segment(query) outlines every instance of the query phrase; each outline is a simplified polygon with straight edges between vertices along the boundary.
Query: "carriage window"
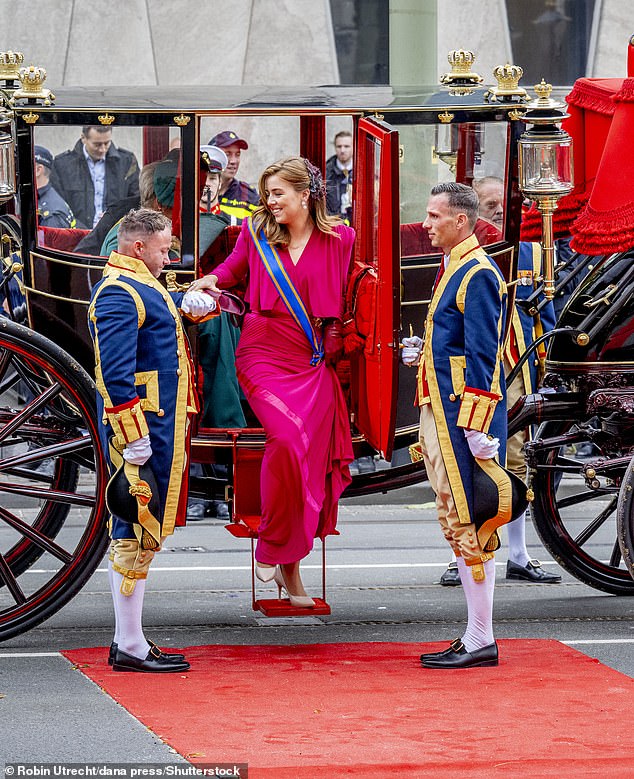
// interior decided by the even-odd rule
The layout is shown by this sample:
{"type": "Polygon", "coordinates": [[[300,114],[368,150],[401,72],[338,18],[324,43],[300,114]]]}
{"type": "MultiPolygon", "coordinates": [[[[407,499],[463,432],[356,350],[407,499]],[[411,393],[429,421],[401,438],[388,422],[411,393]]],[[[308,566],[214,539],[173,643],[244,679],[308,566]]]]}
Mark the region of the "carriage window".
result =
{"type": "MultiPolygon", "coordinates": [[[[117,245],[117,230],[120,219],[131,209],[144,206],[160,210],[171,219],[180,208],[178,180],[180,149],[180,137],[178,128],[160,127],[121,127],[105,125],[85,125],[87,126],[41,127],[35,129],[33,167],[37,202],[37,240],[39,246],[93,256],[108,256],[117,245]]],[[[175,235],[173,245],[174,260],[179,257],[180,235],[175,235]]],[[[177,226],[180,220],[173,219],[177,226]]]]}
{"type": "Polygon", "coordinates": [[[501,239],[504,231],[504,186],[507,151],[506,124],[462,123],[433,125],[398,126],[402,146],[401,185],[401,253],[403,257],[438,253],[430,244],[426,231],[422,228],[429,191],[437,182],[456,181],[473,186],[480,198],[480,219],[475,229],[482,245],[489,245],[501,239]]]}

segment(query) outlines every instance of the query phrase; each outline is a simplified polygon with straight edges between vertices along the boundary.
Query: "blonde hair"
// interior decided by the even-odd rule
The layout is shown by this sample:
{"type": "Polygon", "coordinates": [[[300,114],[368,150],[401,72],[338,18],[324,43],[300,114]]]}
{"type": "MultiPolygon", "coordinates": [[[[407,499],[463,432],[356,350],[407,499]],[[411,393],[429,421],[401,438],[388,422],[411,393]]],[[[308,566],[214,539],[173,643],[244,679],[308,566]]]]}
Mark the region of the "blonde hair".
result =
{"type": "Polygon", "coordinates": [[[256,231],[262,228],[269,242],[276,245],[287,246],[291,240],[287,226],[277,222],[267,204],[266,184],[270,177],[276,175],[299,192],[309,190],[308,206],[309,212],[316,226],[321,232],[340,238],[339,234],[332,228],[343,221],[337,216],[328,215],[326,209],[325,187],[321,173],[309,160],[301,157],[288,157],[270,165],[264,170],[259,179],[258,188],[262,205],[255,210],[252,219],[256,231]]]}

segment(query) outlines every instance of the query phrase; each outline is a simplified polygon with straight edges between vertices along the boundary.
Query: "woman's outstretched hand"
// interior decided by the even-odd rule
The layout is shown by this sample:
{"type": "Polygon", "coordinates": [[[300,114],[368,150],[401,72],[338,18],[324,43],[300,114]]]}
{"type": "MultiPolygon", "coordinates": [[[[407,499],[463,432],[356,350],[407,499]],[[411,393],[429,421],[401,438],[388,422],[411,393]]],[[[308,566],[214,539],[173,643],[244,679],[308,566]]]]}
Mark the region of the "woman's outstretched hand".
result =
{"type": "Polygon", "coordinates": [[[217,276],[210,274],[201,277],[192,283],[189,288],[190,291],[201,290],[205,290],[215,298],[218,298],[223,291],[217,287],[217,276]]]}

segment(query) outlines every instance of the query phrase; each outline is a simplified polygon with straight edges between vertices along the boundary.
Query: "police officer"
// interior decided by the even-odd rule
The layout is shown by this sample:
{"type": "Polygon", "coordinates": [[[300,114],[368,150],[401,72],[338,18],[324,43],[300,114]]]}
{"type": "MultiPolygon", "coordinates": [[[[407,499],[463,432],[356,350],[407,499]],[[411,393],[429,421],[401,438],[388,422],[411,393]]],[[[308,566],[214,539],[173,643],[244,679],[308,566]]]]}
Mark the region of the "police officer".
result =
{"type": "Polygon", "coordinates": [[[42,146],[34,146],[35,175],[37,191],[37,201],[38,205],[37,212],[39,227],[76,228],[76,220],[69,206],[49,182],[51,169],[53,164],[53,156],[49,150],[42,146]]]}
{"type": "Polygon", "coordinates": [[[234,132],[227,130],[217,134],[210,140],[209,145],[222,149],[226,156],[228,161],[226,166],[222,173],[222,177],[219,200],[220,208],[223,212],[235,217],[240,221],[253,213],[260,203],[259,195],[254,188],[247,183],[236,178],[240,163],[241,152],[248,149],[248,143],[234,132]]]}

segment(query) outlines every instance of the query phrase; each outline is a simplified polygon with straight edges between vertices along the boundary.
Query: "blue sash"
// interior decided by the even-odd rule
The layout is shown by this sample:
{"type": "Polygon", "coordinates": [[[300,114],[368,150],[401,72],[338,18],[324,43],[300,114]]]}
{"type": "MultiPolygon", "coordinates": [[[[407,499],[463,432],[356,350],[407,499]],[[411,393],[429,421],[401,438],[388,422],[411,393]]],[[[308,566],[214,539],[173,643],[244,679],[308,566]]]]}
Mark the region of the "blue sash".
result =
{"type": "Polygon", "coordinates": [[[304,332],[313,350],[313,354],[310,364],[315,367],[324,359],[323,341],[317,337],[305,307],[295,287],[286,272],[275,248],[270,245],[261,229],[257,235],[251,218],[248,218],[248,224],[249,230],[259,255],[272,281],[289,312],[304,332]]]}

